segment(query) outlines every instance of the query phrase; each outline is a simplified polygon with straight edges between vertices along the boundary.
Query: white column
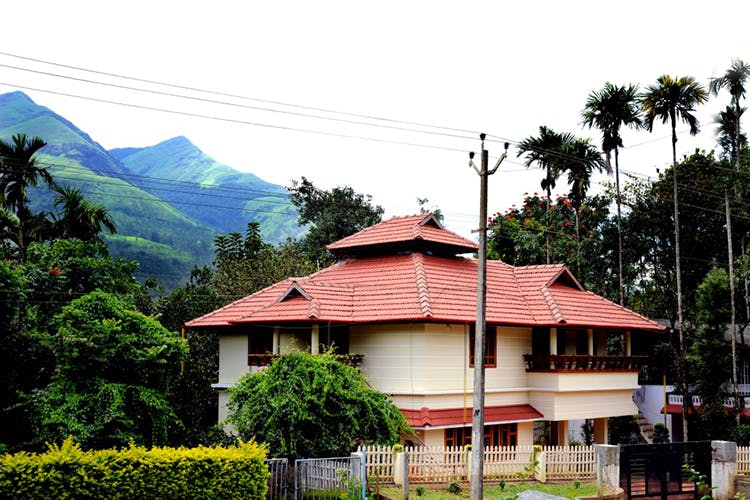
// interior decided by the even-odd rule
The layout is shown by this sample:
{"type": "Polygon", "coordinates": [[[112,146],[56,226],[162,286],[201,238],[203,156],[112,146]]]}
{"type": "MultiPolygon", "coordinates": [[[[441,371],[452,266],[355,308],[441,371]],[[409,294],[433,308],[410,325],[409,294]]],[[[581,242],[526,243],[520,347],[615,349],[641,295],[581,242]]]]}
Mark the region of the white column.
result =
{"type": "Polygon", "coordinates": [[[711,441],[712,454],[711,477],[711,483],[714,488],[712,492],[713,499],[718,500],[727,500],[732,499],[735,493],[737,476],[737,446],[735,442],[719,441],[711,441]]]}
{"type": "Polygon", "coordinates": [[[590,355],[594,355],[594,333],[593,329],[587,329],[587,354],[590,355]]]}
{"type": "Polygon", "coordinates": [[[625,332],[625,356],[630,356],[632,355],[631,342],[631,333],[629,330],[625,332]]]}
{"type": "Polygon", "coordinates": [[[273,354],[280,354],[280,331],[278,326],[275,326],[273,330],[273,335],[272,346],[273,354]]]}
{"type": "Polygon", "coordinates": [[[559,354],[557,352],[557,328],[553,327],[551,329],[550,327],[549,338],[550,342],[549,346],[550,354],[553,355],[559,354]]]}
{"type": "Polygon", "coordinates": [[[311,354],[319,354],[319,324],[312,324],[310,344],[311,348],[311,354]]]}

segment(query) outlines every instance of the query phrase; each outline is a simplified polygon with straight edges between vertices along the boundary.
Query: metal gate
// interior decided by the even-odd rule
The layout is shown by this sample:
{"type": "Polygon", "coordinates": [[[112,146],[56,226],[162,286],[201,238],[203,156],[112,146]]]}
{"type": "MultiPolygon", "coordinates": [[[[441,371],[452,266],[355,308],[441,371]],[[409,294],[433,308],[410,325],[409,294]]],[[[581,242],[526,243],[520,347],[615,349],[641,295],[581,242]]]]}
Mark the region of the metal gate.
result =
{"type": "Polygon", "coordinates": [[[362,500],[366,499],[366,464],[364,451],[360,454],[355,452],[349,457],[343,457],[316,459],[301,459],[295,460],[294,471],[294,499],[301,499],[362,498],[362,500]]]}
{"type": "Polygon", "coordinates": [[[709,485],[711,481],[711,448],[710,441],[696,441],[698,442],[630,445],[620,445],[620,485],[629,499],[661,499],[665,500],[692,499],[696,496],[695,483],[689,480],[689,474],[683,471],[683,465],[688,464],[696,471],[706,476],[709,485]]]}

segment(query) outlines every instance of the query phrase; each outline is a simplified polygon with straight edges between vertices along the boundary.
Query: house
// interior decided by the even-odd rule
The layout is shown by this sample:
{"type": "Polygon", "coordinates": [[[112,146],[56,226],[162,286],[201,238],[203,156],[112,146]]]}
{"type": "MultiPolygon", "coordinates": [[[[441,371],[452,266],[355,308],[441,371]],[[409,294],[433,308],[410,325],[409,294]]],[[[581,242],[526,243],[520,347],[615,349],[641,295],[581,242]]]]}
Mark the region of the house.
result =
{"type": "MultiPolygon", "coordinates": [[[[391,218],[330,245],[328,249],[340,258],[339,262],[307,277],[287,279],[187,323],[186,328],[214,330],[220,335],[219,382],[213,386],[220,391],[220,420],[226,416],[227,390],[246,372],[260,369],[273,358],[295,347],[317,352],[330,344],[361,361],[360,369],[373,387],[389,395],[417,433],[418,438],[426,445],[463,445],[470,440],[472,411],[474,330],[477,296],[477,259],[463,255],[476,252],[477,244],[445,229],[432,214],[391,218]]],[[[642,357],[632,355],[639,338],[664,330],[660,325],[584,289],[564,265],[511,266],[498,260],[487,262],[485,441],[492,445],[533,443],[534,422],[549,421],[552,444],[567,444],[569,420],[593,419],[596,442],[606,443],[608,417],[637,414],[632,398],[642,357]],[[606,356],[608,340],[614,338],[623,345],[622,356],[606,356]]]]}

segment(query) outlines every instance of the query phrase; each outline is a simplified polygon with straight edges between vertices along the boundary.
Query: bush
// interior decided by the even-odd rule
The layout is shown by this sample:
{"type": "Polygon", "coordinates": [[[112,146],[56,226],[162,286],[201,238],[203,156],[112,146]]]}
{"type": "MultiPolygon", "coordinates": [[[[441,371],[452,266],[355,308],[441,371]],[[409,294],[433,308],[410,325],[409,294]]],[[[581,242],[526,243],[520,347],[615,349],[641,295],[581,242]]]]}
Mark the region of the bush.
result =
{"type": "Polygon", "coordinates": [[[654,430],[652,439],[653,443],[670,443],[670,437],[668,428],[662,423],[656,423],[654,426],[654,430]]]}
{"type": "Polygon", "coordinates": [[[254,442],[244,443],[228,448],[153,448],[149,450],[135,445],[119,450],[84,451],[69,438],[60,446],[51,446],[44,454],[19,453],[0,456],[0,498],[49,499],[96,498],[119,499],[145,498],[154,499],[197,498],[264,498],[267,488],[268,469],[265,463],[266,449],[254,442]]]}

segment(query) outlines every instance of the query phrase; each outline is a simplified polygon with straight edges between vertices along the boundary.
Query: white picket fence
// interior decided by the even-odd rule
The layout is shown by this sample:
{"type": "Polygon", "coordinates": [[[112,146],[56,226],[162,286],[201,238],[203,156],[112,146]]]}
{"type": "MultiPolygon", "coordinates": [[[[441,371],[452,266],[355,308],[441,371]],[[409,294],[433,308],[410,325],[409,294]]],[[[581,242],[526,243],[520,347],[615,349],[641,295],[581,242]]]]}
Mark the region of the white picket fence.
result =
{"type": "Polygon", "coordinates": [[[737,474],[750,474],[750,446],[737,446],[737,474]]]}
{"type": "MultiPolygon", "coordinates": [[[[557,446],[537,447],[536,454],[533,446],[507,446],[503,447],[484,447],[484,477],[488,480],[506,480],[537,479],[541,481],[576,480],[592,480],[595,476],[595,463],[593,446],[557,446]]],[[[402,450],[407,453],[409,466],[409,482],[414,483],[441,483],[467,480],[469,474],[470,450],[464,447],[420,447],[406,447],[402,450]]],[[[368,446],[359,449],[366,451],[367,461],[367,476],[384,483],[391,482],[393,478],[393,448],[385,446],[368,446]]]]}

